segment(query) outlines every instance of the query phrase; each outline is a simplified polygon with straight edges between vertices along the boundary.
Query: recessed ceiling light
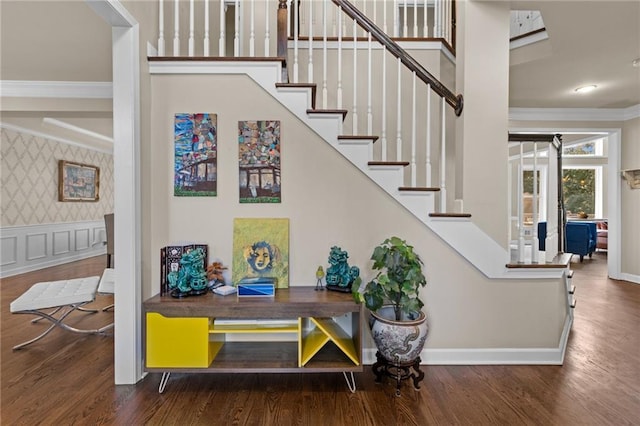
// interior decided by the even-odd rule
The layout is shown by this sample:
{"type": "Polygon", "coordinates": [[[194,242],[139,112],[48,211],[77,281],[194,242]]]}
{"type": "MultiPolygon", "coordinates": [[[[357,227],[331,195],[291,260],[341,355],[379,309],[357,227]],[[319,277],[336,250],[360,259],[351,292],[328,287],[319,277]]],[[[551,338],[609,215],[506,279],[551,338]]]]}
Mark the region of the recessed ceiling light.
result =
{"type": "Polygon", "coordinates": [[[640,58],[636,58],[636,59],[632,61],[632,66],[637,68],[640,67],[640,58]]]}
{"type": "Polygon", "coordinates": [[[596,89],[598,87],[595,85],[589,85],[585,86],[579,87],[575,89],[575,92],[580,93],[587,93],[592,91],[596,89]]]}

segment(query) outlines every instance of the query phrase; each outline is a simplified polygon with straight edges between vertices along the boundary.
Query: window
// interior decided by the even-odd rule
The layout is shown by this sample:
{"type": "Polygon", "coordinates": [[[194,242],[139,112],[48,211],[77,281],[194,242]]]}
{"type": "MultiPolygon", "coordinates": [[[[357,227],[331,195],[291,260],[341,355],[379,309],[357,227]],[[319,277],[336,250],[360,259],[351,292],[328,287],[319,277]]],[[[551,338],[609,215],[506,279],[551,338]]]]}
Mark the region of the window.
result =
{"type": "Polygon", "coordinates": [[[564,203],[566,211],[568,217],[590,217],[588,218],[602,217],[602,166],[596,166],[594,167],[568,168],[563,168],[563,187],[564,203]]]}

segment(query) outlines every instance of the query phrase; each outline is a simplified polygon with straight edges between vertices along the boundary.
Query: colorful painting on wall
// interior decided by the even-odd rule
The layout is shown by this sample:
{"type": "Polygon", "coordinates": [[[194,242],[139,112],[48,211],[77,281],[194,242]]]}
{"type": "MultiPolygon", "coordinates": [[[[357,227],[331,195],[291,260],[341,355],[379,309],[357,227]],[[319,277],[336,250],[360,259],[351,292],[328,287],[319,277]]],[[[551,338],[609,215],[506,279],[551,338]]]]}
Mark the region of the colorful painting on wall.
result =
{"type": "Polygon", "coordinates": [[[289,218],[235,218],[234,223],[233,247],[232,280],[235,285],[242,279],[261,278],[276,278],[276,288],[289,288],[288,274],[289,258],[289,218]]]}
{"type": "Polygon", "coordinates": [[[209,113],[176,113],[174,124],[174,147],[175,159],[174,182],[174,196],[217,196],[217,115],[209,113]]]}
{"type": "Polygon", "coordinates": [[[264,121],[240,121],[238,125],[239,131],[238,135],[239,153],[239,203],[281,203],[280,121],[264,121]]]}

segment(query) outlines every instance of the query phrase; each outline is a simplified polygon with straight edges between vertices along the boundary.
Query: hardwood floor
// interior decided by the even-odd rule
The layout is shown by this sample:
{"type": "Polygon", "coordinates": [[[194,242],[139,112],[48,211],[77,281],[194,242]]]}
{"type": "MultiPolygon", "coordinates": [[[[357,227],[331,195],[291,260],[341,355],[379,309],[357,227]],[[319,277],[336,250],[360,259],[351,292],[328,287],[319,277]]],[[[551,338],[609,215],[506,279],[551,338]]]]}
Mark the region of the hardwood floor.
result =
{"type": "MultiPolygon", "coordinates": [[[[113,386],[113,335],[79,335],[58,329],[42,340],[20,351],[12,351],[12,346],[36,335],[46,324],[30,324],[29,317],[9,313],[9,303],[35,282],[100,274],[107,260],[100,257],[1,280],[1,424],[84,425],[104,424],[125,425],[423,425],[611,425],[640,424],[640,285],[606,279],[606,254],[596,253],[593,259],[572,263],[578,303],[564,366],[425,366],[426,376],[418,393],[405,383],[400,397],[394,397],[395,383],[375,384],[370,367],[356,376],[358,391],[350,394],[341,374],[234,374],[172,375],[165,393],[157,394],[160,374],[150,374],[137,385],[113,386]]],[[[86,326],[101,326],[112,320],[112,313],[101,312],[96,314],[73,313],[69,322],[86,326]]],[[[94,306],[101,307],[111,303],[111,297],[99,296],[94,306]]]]}

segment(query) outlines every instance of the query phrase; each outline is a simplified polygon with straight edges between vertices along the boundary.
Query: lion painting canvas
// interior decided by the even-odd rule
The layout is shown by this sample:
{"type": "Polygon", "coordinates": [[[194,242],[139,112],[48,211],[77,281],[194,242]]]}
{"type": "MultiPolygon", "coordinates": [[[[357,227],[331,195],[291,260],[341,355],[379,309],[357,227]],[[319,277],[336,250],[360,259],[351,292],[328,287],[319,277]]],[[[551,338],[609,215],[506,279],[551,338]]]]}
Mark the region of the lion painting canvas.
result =
{"type": "Polygon", "coordinates": [[[264,277],[271,277],[277,280],[276,288],[288,288],[289,284],[288,275],[289,251],[289,219],[283,218],[235,218],[234,223],[233,252],[232,279],[235,284],[243,278],[264,277]]]}

